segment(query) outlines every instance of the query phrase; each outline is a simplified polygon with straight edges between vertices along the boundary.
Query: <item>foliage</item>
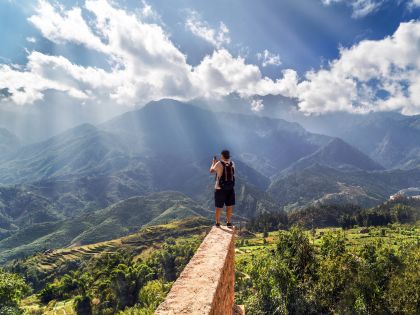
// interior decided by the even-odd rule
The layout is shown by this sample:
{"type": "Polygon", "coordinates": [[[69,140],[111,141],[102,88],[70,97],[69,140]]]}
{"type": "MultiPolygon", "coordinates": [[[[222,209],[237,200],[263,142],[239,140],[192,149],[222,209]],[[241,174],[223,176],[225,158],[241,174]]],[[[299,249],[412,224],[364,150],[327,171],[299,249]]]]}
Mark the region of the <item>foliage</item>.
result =
{"type": "Polygon", "coordinates": [[[135,258],[134,253],[121,250],[110,253],[103,253],[82,265],[79,270],[70,271],[52,282],[47,283],[43,289],[39,291],[38,296],[41,303],[47,304],[54,300],[59,301],[74,299],[74,307],[77,314],[115,314],[123,310],[125,314],[152,314],[166,295],[172,283],[180,273],[193,255],[201,239],[192,237],[184,240],[180,239],[168,238],[160,249],[155,250],[147,256],[135,258]]]}
{"type": "MultiPolygon", "coordinates": [[[[361,226],[383,226],[388,224],[397,223],[403,224],[414,223],[420,219],[420,200],[415,198],[400,198],[399,200],[393,201],[388,201],[378,206],[371,208],[363,208],[353,205],[336,205],[332,204],[326,205],[319,204],[299,209],[292,210],[288,215],[288,220],[290,225],[299,225],[306,228],[340,226],[344,228],[350,228],[356,225],[361,226]]],[[[256,226],[260,232],[263,230],[258,223],[253,223],[251,230],[256,226]]],[[[263,221],[257,218],[256,221],[263,221]]]]}
{"type": "Polygon", "coordinates": [[[174,281],[179,275],[194,253],[195,248],[190,246],[186,243],[176,244],[174,239],[170,238],[165,243],[162,250],[154,252],[149,259],[149,264],[152,268],[158,272],[158,276],[167,281],[174,281]]]}
{"type": "Polygon", "coordinates": [[[343,214],[339,219],[340,225],[344,228],[348,228],[355,225],[364,226],[381,226],[394,223],[398,223],[402,224],[413,223],[420,219],[420,200],[413,198],[401,198],[397,201],[388,201],[376,207],[368,209],[361,209],[350,215],[343,214]]]}
{"type": "Polygon", "coordinates": [[[258,215],[250,219],[247,225],[247,229],[250,231],[273,231],[281,229],[286,227],[288,223],[287,214],[281,210],[277,212],[265,212],[258,215]]]}
{"type": "Polygon", "coordinates": [[[312,245],[308,233],[293,226],[290,231],[280,231],[274,247],[270,245],[249,256],[240,256],[237,265],[236,300],[238,304],[244,304],[250,314],[418,314],[420,310],[420,248],[418,243],[387,244],[382,241],[368,242],[361,246],[352,246],[344,233],[339,231],[324,233],[317,245],[312,245]]]}
{"type": "Polygon", "coordinates": [[[18,304],[20,300],[30,292],[29,286],[27,285],[22,277],[16,274],[6,272],[0,269],[0,314],[19,314],[18,304]]]}

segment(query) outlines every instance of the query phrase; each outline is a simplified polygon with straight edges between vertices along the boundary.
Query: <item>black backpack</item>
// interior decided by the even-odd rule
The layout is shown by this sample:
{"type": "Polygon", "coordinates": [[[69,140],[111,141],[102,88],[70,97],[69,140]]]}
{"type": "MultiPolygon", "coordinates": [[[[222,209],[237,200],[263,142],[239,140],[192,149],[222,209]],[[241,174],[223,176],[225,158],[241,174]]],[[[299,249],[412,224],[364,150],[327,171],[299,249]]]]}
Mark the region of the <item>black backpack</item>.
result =
{"type": "Polygon", "coordinates": [[[219,179],[219,186],[220,186],[222,190],[230,190],[234,189],[235,181],[233,162],[225,163],[223,161],[219,161],[222,163],[223,169],[222,175],[219,179]]]}

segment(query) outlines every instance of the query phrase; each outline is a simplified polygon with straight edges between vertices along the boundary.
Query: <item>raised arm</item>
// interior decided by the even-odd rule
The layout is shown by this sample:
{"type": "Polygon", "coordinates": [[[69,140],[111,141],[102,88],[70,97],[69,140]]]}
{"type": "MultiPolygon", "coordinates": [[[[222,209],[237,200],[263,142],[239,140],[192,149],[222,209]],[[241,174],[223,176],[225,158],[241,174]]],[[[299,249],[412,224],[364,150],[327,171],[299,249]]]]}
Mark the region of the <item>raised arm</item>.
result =
{"type": "Polygon", "coordinates": [[[217,160],[215,156],[212,161],[212,163],[210,167],[210,173],[212,173],[216,172],[216,166],[218,161],[217,160]]]}

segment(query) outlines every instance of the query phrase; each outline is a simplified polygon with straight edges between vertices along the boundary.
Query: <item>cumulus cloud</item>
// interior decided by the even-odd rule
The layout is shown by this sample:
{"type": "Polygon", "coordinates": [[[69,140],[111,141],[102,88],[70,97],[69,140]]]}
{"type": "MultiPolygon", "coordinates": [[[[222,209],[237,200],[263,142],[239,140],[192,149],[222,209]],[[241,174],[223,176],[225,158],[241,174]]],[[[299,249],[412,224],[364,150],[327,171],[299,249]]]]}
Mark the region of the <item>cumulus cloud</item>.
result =
{"type": "MultiPolygon", "coordinates": [[[[78,89],[60,82],[46,78],[41,74],[37,73],[37,69],[32,69],[29,64],[27,71],[21,71],[8,65],[0,65],[0,86],[3,89],[7,89],[8,93],[8,97],[6,99],[10,100],[18,105],[23,105],[43,99],[43,91],[51,89],[67,93],[69,95],[75,98],[81,99],[85,99],[86,95],[78,89]]],[[[32,59],[30,55],[28,59],[32,59]]]]}
{"type": "MultiPolygon", "coordinates": [[[[344,3],[348,6],[351,7],[353,12],[352,15],[353,18],[361,18],[366,16],[377,11],[382,5],[385,1],[383,0],[321,0],[321,2],[325,5],[330,5],[336,3],[344,3]]],[[[415,1],[419,1],[417,0],[412,0],[415,1]]]]}
{"type": "MultiPolygon", "coordinates": [[[[399,111],[405,114],[420,114],[420,20],[402,23],[393,35],[380,40],[365,40],[349,48],[341,48],[339,57],[329,63],[328,68],[308,72],[301,77],[292,69],[283,70],[275,80],[264,76],[257,65],[247,63],[244,57],[232,55],[226,48],[217,48],[194,67],[188,63],[186,57],[159,24],[146,22],[143,12],[135,14],[118,7],[106,0],[87,0],[83,7],[64,8],[43,0],[39,0],[37,12],[29,19],[45,38],[60,44],[77,44],[97,54],[104,55],[109,62],[108,69],[78,65],[63,56],[49,55],[36,51],[28,52],[28,62],[24,65],[0,64],[0,101],[8,100],[20,105],[30,104],[43,99],[46,92],[50,90],[61,92],[80,102],[107,103],[133,105],[163,98],[172,98],[185,101],[200,98],[219,99],[232,94],[238,95],[247,101],[255,112],[263,110],[262,95],[280,95],[296,99],[299,109],[307,114],[340,111],[363,113],[371,111],[399,111]]],[[[267,60],[273,57],[267,50],[267,60]]]]}
{"type": "MultiPolygon", "coordinates": [[[[188,100],[200,97],[207,98],[219,98],[234,93],[248,99],[254,95],[281,94],[293,95],[296,89],[297,75],[294,71],[290,70],[280,79],[274,81],[262,75],[258,66],[246,63],[243,58],[233,56],[225,49],[221,48],[206,57],[195,67],[188,64],[185,55],[176,47],[162,27],[157,24],[145,22],[143,15],[153,9],[146,6],[139,14],[133,14],[115,6],[106,0],[86,0],[84,7],[74,7],[68,10],[45,0],[40,0],[35,14],[28,19],[41,32],[44,37],[58,44],[77,44],[99,53],[104,54],[110,62],[111,70],[105,70],[100,68],[81,66],[62,56],[51,56],[35,51],[29,53],[27,64],[20,69],[2,65],[0,69],[0,88],[7,88],[11,94],[8,98],[18,104],[28,104],[42,99],[46,90],[57,90],[79,100],[95,102],[110,102],[131,105],[167,97],[182,100],[188,100]],[[83,10],[87,11],[93,19],[86,21],[83,10]]],[[[220,43],[228,41],[221,35],[214,36],[220,43]]],[[[228,33],[221,28],[222,35],[228,33]]]]}
{"type": "Polygon", "coordinates": [[[399,111],[405,114],[420,114],[420,21],[413,21],[402,23],[393,35],[380,40],[365,40],[349,48],[340,48],[340,57],[330,63],[328,69],[307,72],[304,80],[298,84],[297,89],[300,110],[309,113],[317,113],[337,111],[343,111],[359,113],[365,113],[371,111],[399,111]]]}
{"type": "Polygon", "coordinates": [[[257,53],[257,59],[262,62],[261,63],[263,67],[267,67],[268,65],[279,66],[281,63],[280,56],[271,52],[266,49],[263,52],[257,53]]]}
{"type": "Polygon", "coordinates": [[[255,99],[257,100],[252,100],[251,103],[251,109],[256,112],[257,112],[261,111],[264,107],[263,100],[261,99],[255,99]]]}
{"type": "MultiPolygon", "coordinates": [[[[175,47],[161,27],[156,24],[145,23],[137,16],[115,7],[105,0],[86,0],[84,9],[93,14],[94,18],[89,24],[82,16],[82,8],[77,7],[67,10],[59,6],[54,5],[44,0],[38,2],[37,13],[28,19],[39,29],[45,38],[60,44],[74,43],[104,54],[113,62],[111,71],[90,67],[82,67],[61,56],[48,56],[38,52],[32,52],[29,56],[29,61],[24,71],[19,71],[7,69],[10,76],[33,78],[38,76],[43,84],[36,84],[29,88],[31,80],[25,80],[28,86],[25,91],[37,91],[32,96],[27,98],[25,102],[29,103],[42,98],[43,92],[49,89],[56,89],[66,92],[72,96],[82,96],[95,101],[109,100],[119,103],[131,105],[140,101],[145,102],[162,97],[179,97],[191,94],[191,66],[187,64],[185,55],[175,47]]],[[[7,86],[7,81],[2,84],[7,86]]],[[[23,98],[19,103],[24,103],[23,98]]]]}
{"type": "Polygon", "coordinates": [[[267,77],[263,77],[258,66],[246,63],[243,57],[234,57],[225,49],[221,49],[216,51],[211,55],[205,57],[203,60],[194,70],[195,81],[199,83],[205,96],[209,97],[216,96],[224,96],[232,93],[236,93],[245,98],[248,98],[254,95],[278,95],[280,94],[291,97],[296,95],[297,73],[290,69],[283,71],[283,77],[274,81],[267,77]]]}
{"type": "Polygon", "coordinates": [[[229,44],[231,40],[229,36],[229,30],[226,25],[221,21],[218,29],[214,29],[209,26],[208,23],[202,20],[200,15],[195,11],[191,11],[185,23],[186,28],[190,31],[195,35],[204,40],[208,42],[217,48],[221,47],[225,44],[229,44]]]}
{"type": "Polygon", "coordinates": [[[40,30],[43,36],[56,43],[69,42],[86,45],[91,48],[102,51],[106,50],[107,47],[101,41],[92,31],[82,16],[82,10],[78,6],[67,11],[61,6],[54,6],[45,0],[39,0],[36,9],[36,14],[30,17],[29,21],[40,30]]]}

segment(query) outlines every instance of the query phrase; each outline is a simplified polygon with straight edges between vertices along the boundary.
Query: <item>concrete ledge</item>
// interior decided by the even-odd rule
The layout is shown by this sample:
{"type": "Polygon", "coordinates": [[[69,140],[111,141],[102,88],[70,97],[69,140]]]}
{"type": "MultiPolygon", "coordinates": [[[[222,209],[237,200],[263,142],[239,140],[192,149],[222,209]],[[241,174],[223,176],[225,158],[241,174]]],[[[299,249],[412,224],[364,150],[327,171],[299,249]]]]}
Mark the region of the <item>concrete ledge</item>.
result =
{"type": "Polygon", "coordinates": [[[155,315],[171,314],[195,314],[205,315],[209,314],[216,315],[232,315],[234,304],[234,259],[235,235],[234,230],[223,227],[213,227],[202,243],[193,257],[174,284],[171,290],[163,303],[156,310],[155,315]]]}

